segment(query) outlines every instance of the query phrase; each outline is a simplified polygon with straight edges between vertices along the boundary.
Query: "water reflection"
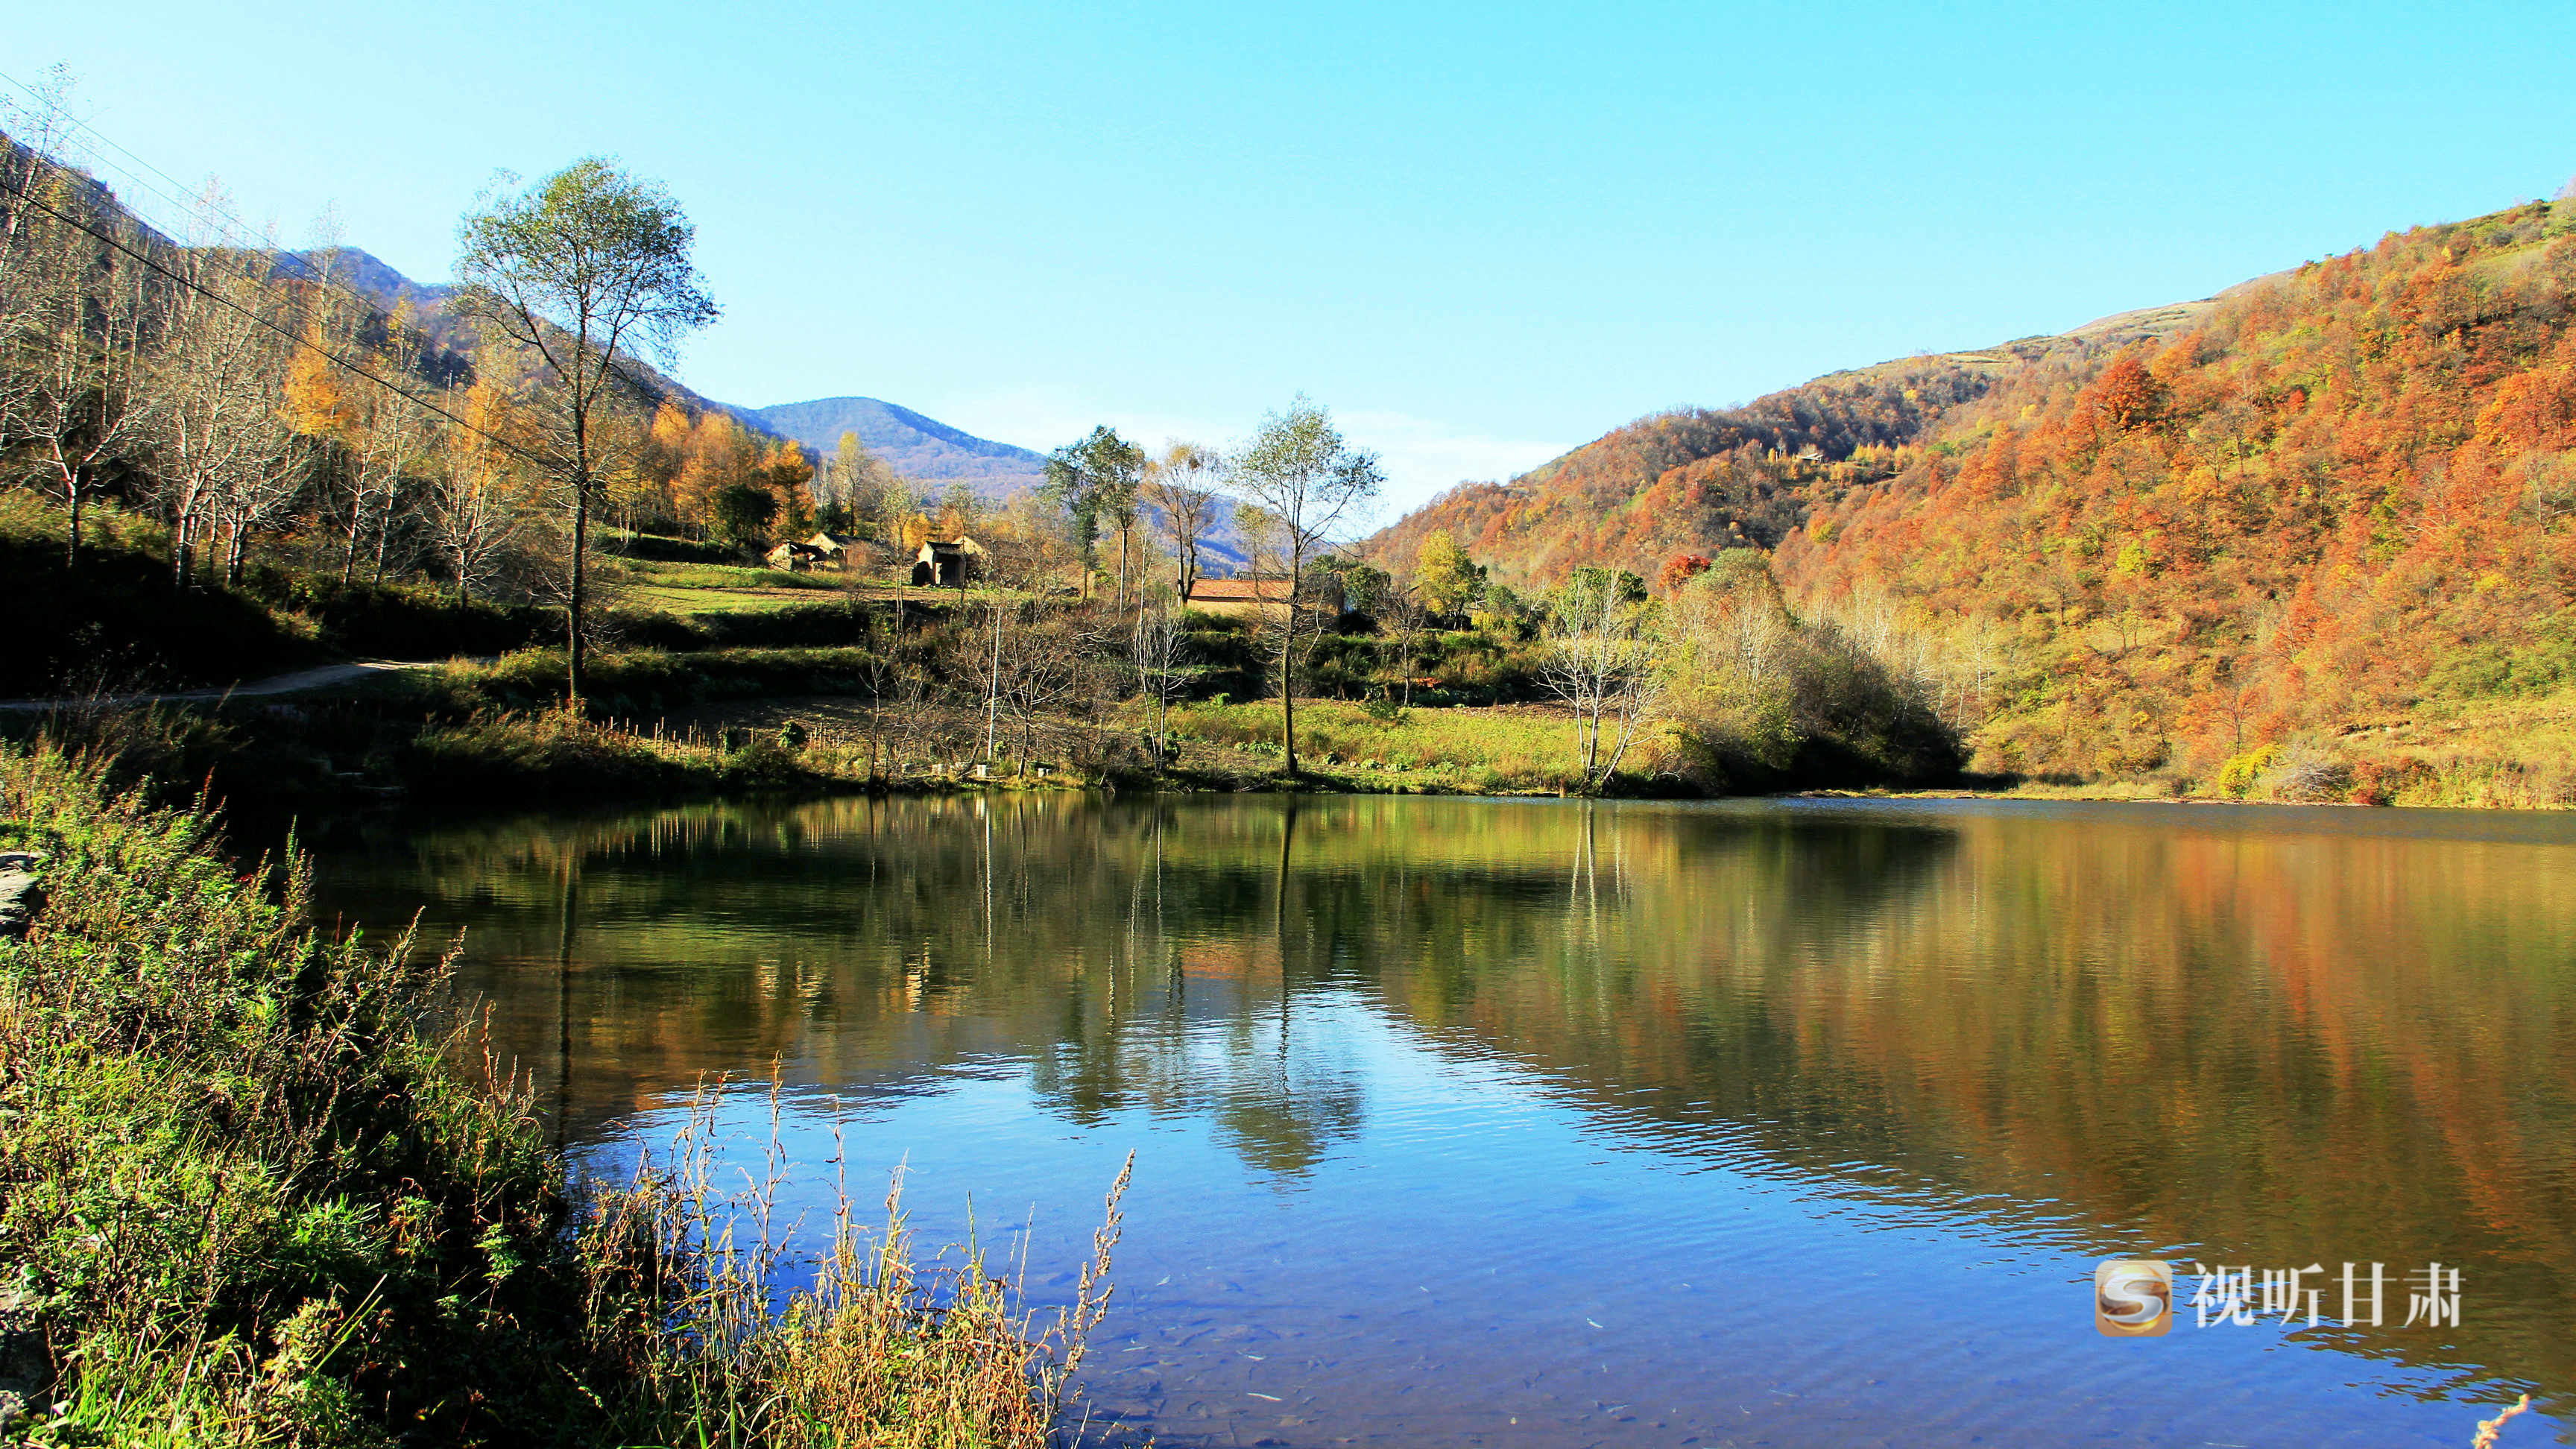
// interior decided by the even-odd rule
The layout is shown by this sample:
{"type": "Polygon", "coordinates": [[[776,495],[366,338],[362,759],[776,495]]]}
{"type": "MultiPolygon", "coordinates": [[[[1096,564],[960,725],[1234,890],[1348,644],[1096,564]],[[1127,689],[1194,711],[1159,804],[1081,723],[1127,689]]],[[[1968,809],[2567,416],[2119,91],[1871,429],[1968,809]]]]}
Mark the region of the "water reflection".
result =
{"type": "MultiPolygon", "coordinates": [[[[463,975],[574,1141],[596,1141],[667,1106],[708,1071],[783,1071],[792,1085],[856,1098],[928,1133],[914,1160],[982,1162],[1027,1196],[1078,1204],[1097,1182],[1050,1183],[1071,1140],[1194,1131],[1232,1160],[1149,1153],[1140,1170],[1212,1207],[1171,1241],[1257,1258],[1254,1218],[1214,1226],[1224,1202],[1309,1198],[1275,1225],[1282,1253],[1342,1255],[1344,1270],[1280,1269],[1318,1323],[1382,1291],[1406,1261],[1410,1213],[1458,1212],[1456,1254],[1518,1235],[1565,1262],[1513,1270],[1562,1294],[1656,1258],[1679,1281],[1774,1254],[1808,1299],[1815,1353],[1910,1400],[1973,1399],[2004,1415],[2028,1390],[1974,1386],[1885,1345],[1882,1296],[1821,1281],[1951,1259],[2054,1285],[2115,1250],[2265,1267],[2456,1264],[2469,1290],[2460,1328],[2398,1328],[2406,1292],[2393,1287],[2389,1327],[2203,1341],[2187,1360],[2252,1392],[2300,1372],[2242,1356],[2322,1345],[2387,1361],[2376,1387],[2434,1398],[2498,1376],[2563,1389],[2576,1369],[2576,827],[2549,819],[2104,806],[1617,806],[1392,799],[1101,800],[1038,796],[685,808],[612,818],[507,822],[341,843],[326,859],[330,898],[357,919],[471,926],[463,975]],[[1717,1215],[1769,1213],[1800,1205],[1752,1237],[1717,1215]]],[[[1865,1387],[1788,1409],[1705,1347],[1739,1309],[1674,1301],[1705,1330],[1628,1343],[1603,1392],[1690,1368],[1703,1396],[1746,1395],[1720,1417],[1613,1415],[1606,1399],[1542,1422],[1618,1440],[1838,1423],[1830,1438],[1883,1432],[1887,1411],[1865,1387]]],[[[1463,1380],[1400,1405],[1404,1368],[1335,1358],[1356,1405],[1265,1428],[1286,1442],[1384,1430],[1417,1440],[1501,1433],[1463,1380]]],[[[1563,1349],[1509,1305],[1459,1312],[1425,1338],[1424,1360],[1511,1374],[1563,1349]]],[[[2032,1301],[1994,1347],[2075,1373],[2084,1403],[2135,1371],[2081,1356],[2084,1322],[2032,1301]]],[[[2463,1419],[2335,1398],[2342,1362],[2297,1392],[2371,1443],[2446,1437],[2463,1419]]],[[[1167,1443],[1190,1435],[1171,1386],[1221,1382],[1213,1358],[1167,1345],[1127,1394],[1167,1443]]],[[[1644,1312],[1669,1284],[1621,1300],[1644,1312]]]]}

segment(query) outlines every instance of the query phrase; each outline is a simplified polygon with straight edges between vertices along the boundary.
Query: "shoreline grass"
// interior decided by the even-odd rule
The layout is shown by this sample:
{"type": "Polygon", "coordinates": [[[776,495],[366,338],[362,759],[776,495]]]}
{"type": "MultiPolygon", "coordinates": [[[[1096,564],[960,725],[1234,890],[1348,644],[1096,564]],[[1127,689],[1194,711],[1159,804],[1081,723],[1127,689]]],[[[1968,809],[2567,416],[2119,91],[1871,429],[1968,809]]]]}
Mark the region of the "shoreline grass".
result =
{"type": "Polygon", "coordinates": [[[44,745],[0,745],[0,845],[42,852],[49,900],[22,940],[0,940],[0,1359],[0,1415],[0,1435],[46,1447],[104,1443],[179,1446],[454,1444],[1043,1445],[1105,1290],[1116,1203],[1076,1308],[1047,1330],[981,1265],[918,1270],[898,1211],[877,1234],[855,1228],[845,1196],[831,1250],[809,1265],[765,1238],[736,1236],[748,1204],[712,1195],[702,1141],[614,1186],[575,1183],[537,1125],[531,1099],[467,1029],[441,1038],[446,962],[395,940],[329,939],[307,925],[310,874],[294,853],[245,869],[227,855],[208,811],[155,805],[142,785],[118,785],[107,761],[44,745]],[[817,1274],[772,1312],[781,1275],[817,1274]]]}

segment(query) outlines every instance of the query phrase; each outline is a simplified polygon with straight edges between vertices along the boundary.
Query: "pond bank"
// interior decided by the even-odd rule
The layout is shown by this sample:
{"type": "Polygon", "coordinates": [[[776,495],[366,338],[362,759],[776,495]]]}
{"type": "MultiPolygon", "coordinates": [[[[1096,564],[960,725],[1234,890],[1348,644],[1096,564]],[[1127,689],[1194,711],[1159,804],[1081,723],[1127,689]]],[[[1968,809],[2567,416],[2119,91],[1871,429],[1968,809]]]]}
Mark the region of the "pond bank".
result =
{"type": "Polygon", "coordinates": [[[1013,1294],[971,1261],[950,1270],[915,1269],[898,1233],[845,1240],[816,1265],[817,1285],[773,1307],[771,1274],[793,1262],[708,1233],[738,1207],[684,1150],[622,1184],[580,1184],[546,1141],[523,1082],[499,1069],[478,1035],[424,1036],[445,1001],[446,966],[408,940],[329,939],[308,926],[311,876],[302,860],[243,868],[204,811],[154,807],[146,789],[118,788],[105,761],[0,744],[0,850],[39,861],[44,897],[21,939],[0,939],[0,1283],[0,1421],[11,1442],[359,1446],[412,1438],[471,1445],[529,1443],[536,1424],[557,1444],[1047,1443],[1082,1318],[1035,1337],[1013,1294]]]}

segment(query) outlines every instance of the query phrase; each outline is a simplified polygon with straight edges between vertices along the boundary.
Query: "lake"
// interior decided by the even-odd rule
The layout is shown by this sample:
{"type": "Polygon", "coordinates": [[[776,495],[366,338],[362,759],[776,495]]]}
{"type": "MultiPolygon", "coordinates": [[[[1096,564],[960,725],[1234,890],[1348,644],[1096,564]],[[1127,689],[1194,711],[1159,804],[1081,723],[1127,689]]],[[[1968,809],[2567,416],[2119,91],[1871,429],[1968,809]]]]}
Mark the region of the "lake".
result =
{"type": "Polygon", "coordinates": [[[459,978],[570,1144],[607,1169],[672,1136],[702,1078],[729,1075],[716,1111],[746,1157],[769,1139],[774,1062],[795,1201],[823,1237],[837,1123],[854,1192],[872,1200],[898,1163],[921,1240],[1008,1242],[1039,1302],[1063,1301],[1122,1158],[1136,1154],[1114,1302],[1083,1375],[1093,1440],[1181,1445],[2463,1444],[2496,1403],[2533,1387],[2544,1409],[2505,1427],[2507,1449],[2561,1435],[2576,1370],[2576,818],[2320,808],[1835,800],[1685,804],[1270,796],[1119,798],[1063,793],[678,807],[626,814],[345,829],[321,849],[325,910],[378,929],[420,913],[433,937],[465,931],[459,978]],[[2162,1338],[2097,1333],[2093,1270],[2111,1256],[2175,1264],[2175,1326],[2162,1338]]]}

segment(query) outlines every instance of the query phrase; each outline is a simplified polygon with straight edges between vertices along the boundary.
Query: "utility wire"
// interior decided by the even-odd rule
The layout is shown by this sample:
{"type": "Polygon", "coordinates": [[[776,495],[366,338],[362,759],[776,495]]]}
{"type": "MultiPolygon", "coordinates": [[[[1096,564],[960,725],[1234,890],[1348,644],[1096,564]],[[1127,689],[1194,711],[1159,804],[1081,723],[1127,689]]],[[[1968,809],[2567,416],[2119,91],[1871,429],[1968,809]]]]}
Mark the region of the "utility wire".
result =
{"type": "MultiPolygon", "coordinates": [[[[132,151],[87,121],[55,106],[50,112],[59,121],[126,157],[136,166],[167,183],[169,190],[155,185],[133,169],[110,162],[106,164],[137,189],[151,194],[186,217],[211,219],[223,236],[223,244],[241,252],[292,259],[304,271],[300,281],[334,293],[364,310],[385,311],[381,300],[341,283],[307,259],[307,253],[290,251],[264,240],[247,222],[201,195],[188,193],[186,184],[132,151]]],[[[628,386],[651,399],[665,396],[665,389],[622,365],[619,353],[608,352],[602,367],[628,386]]],[[[0,81],[15,87],[40,105],[52,105],[39,88],[0,71],[0,81]]],[[[306,250],[336,252],[358,250],[336,244],[306,250]]],[[[60,160],[36,152],[47,163],[62,167],[60,160]]],[[[410,284],[425,294],[433,288],[410,284]]],[[[172,244],[194,250],[183,240],[172,244]]]]}
{"type": "MultiPolygon", "coordinates": [[[[126,147],[89,122],[54,104],[40,88],[0,71],[0,80],[22,92],[63,126],[85,133],[92,141],[125,156],[132,167],[106,162],[131,188],[153,196],[183,217],[212,222],[227,244],[244,251],[291,256],[304,270],[304,280],[354,303],[363,310],[383,310],[380,301],[333,279],[330,273],[304,257],[259,240],[260,235],[240,217],[221,208],[206,195],[190,193],[186,184],[126,147]],[[146,171],[168,185],[158,186],[143,175],[146,171]]],[[[349,250],[336,244],[316,251],[349,250]]],[[[88,160],[103,160],[93,148],[88,160]]],[[[45,157],[51,164],[62,165],[56,158],[45,157]]],[[[170,227],[174,234],[186,228],[170,227]]]]}
{"type": "Polygon", "coordinates": [[[468,421],[427,398],[395,384],[375,372],[292,330],[172,269],[115,236],[52,207],[23,186],[0,181],[0,188],[13,194],[22,202],[96,239],[177,285],[226,307],[299,346],[309,348],[332,363],[406,399],[509,452],[542,467],[551,467],[549,460],[468,421]]]}
{"type": "MultiPolygon", "coordinates": [[[[20,200],[103,242],[175,283],[250,317],[256,323],[322,355],[328,361],[412,401],[461,428],[543,468],[553,466],[547,459],[462,419],[455,414],[304,337],[288,332],[269,320],[179,274],[113,236],[59,212],[21,187],[8,187],[20,200]]],[[[257,256],[292,257],[304,271],[303,281],[334,293],[368,311],[384,311],[380,301],[339,283],[301,256],[261,242],[239,240],[252,234],[246,223],[203,198],[188,198],[155,186],[127,167],[114,167],[137,187],[184,211],[213,218],[232,249],[257,256]]],[[[83,120],[57,108],[54,116],[130,159],[137,166],[179,189],[184,184],[83,120]]],[[[653,397],[661,392],[621,365],[613,352],[602,361],[605,370],[641,394],[653,397]]],[[[1,71],[0,79],[42,103],[42,91],[1,71]]],[[[52,167],[67,169],[55,158],[22,147],[52,167]]],[[[260,280],[246,267],[243,274],[255,282],[260,280]]]]}

